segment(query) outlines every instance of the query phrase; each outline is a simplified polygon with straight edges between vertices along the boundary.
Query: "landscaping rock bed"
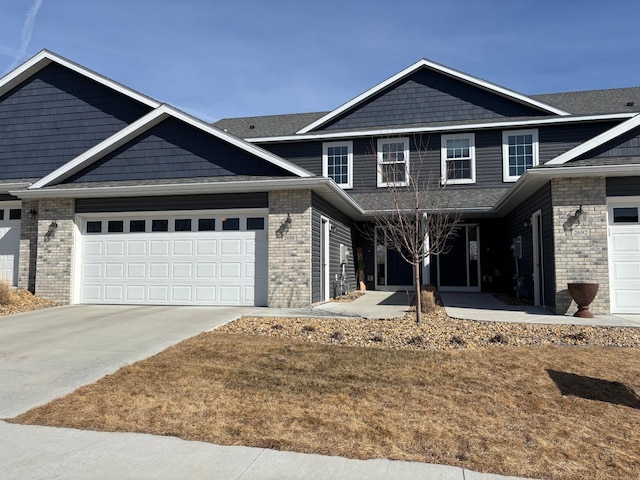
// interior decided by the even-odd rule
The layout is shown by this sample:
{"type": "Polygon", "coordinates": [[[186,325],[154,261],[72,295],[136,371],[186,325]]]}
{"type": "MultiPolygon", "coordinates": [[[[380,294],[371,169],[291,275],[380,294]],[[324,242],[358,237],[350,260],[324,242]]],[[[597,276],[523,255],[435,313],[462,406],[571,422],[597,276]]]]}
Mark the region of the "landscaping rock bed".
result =
{"type": "Polygon", "coordinates": [[[454,319],[447,316],[443,308],[439,307],[435,312],[425,315],[422,325],[416,325],[414,313],[395,319],[369,319],[257,317],[242,318],[223,326],[216,330],[222,332],[266,335],[296,339],[311,342],[348,346],[421,350],[543,345],[590,345],[616,347],[640,347],[640,328],[603,327],[486,322],[454,319]]]}
{"type": "Polygon", "coordinates": [[[21,289],[11,291],[11,298],[9,302],[5,304],[0,304],[0,316],[42,309],[60,305],[54,302],[35,296],[27,290],[21,289]]]}

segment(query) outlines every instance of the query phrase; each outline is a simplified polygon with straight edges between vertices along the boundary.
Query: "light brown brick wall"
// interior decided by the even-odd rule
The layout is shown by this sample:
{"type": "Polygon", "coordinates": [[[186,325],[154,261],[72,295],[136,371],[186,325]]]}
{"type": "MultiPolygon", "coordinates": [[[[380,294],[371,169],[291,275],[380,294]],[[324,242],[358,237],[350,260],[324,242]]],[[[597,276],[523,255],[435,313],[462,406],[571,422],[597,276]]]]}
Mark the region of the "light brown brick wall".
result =
{"type": "Polygon", "coordinates": [[[309,307],[311,303],[311,287],[312,283],[311,268],[312,243],[311,238],[312,233],[311,222],[311,191],[277,191],[269,193],[269,230],[268,234],[269,252],[268,303],[269,307],[282,308],[309,307]],[[290,223],[286,222],[289,215],[290,223]]]}
{"type": "Polygon", "coordinates": [[[37,264],[35,288],[36,295],[52,300],[66,304],[71,302],[72,274],[72,269],[74,249],[74,240],[73,235],[74,229],[75,201],[71,199],[42,199],[38,210],[37,245],[37,264]]]}
{"type": "Polygon", "coordinates": [[[610,302],[608,266],[608,244],[606,214],[606,182],[604,177],[592,178],[556,179],[551,183],[553,210],[556,293],[556,313],[575,312],[576,306],[568,292],[567,283],[576,282],[599,282],[599,291],[589,310],[595,314],[610,314],[610,302]],[[578,224],[570,225],[569,216],[574,214],[581,206],[587,217],[578,224]]]}

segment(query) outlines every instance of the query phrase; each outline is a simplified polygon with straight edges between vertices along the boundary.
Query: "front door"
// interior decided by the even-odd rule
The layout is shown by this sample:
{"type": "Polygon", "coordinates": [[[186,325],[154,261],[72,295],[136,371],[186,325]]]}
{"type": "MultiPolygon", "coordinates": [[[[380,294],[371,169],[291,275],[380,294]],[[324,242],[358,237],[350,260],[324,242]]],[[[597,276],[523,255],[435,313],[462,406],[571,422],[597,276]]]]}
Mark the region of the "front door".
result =
{"type": "Polygon", "coordinates": [[[382,227],[376,227],[375,238],[376,273],[375,284],[376,290],[414,289],[413,282],[413,270],[412,265],[404,260],[399,252],[393,249],[387,248],[386,235],[386,230],[382,227]]]}
{"type": "Polygon", "coordinates": [[[480,259],[479,236],[479,226],[474,224],[472,225],[463,225],[456,228],[456,236],[451,239],[451,249],[445,254],[438,255],[438,288],[443,291],[470,291],[468,292],[480,291],[480,259]]]}

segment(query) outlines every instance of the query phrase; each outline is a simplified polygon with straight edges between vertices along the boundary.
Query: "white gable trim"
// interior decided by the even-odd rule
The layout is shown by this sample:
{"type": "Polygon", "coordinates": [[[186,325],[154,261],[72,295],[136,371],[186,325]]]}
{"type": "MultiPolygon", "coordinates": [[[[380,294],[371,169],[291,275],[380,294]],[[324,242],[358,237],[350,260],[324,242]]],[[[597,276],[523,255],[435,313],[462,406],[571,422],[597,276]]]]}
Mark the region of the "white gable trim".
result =
{"type": "Polygon", "coordinates": [[[560,165],[572,160],[585,153],[623,134],[640,125],[640,114],[636,114],[631,119],[619,124],[614,127],[560,155],[552,160],[545,163],[545,165],[560,165]]]}
{"type": "Polygon", "coordinates": [[[43,50],[36,55],[1,78],[0,79],[0,97],[10,90],[29,78],[48,65],[52,63],[56,63],[65,67],[118,92],[153,108],[156,108],[162,104],[155,100],[129,88],[70,61],[47,50],[43,50]]]}
{"type": "Polygon", "coordinates": [[[312,133],[301,135],[290,135],[271,137],[260,137],[246,138],[249,143],[262,143],[292,141],[302,141],[324,139],[334,139],[379,136],[390,136],[406,134],[450,132],[462,132],[474,130],[504,128],[508,129],[531,127],[542,125],[551,125],[569,123],[576,123],[596,121],[623,120],[636,116],[638,113],[621,113],[617,114],[590,115],[586,116],[568,116],[538,119],[529,119],[525,120],[462,124],[430,127],[419,127],[395,128],[351,131],[312,133]]]}
{"type": "Polygon", "coordinates": [[[417,62],[361,94],[298,131],[297,134],[302,134],[307,133],[324,124],[360,103],[376,94],[394,83],[410,75],[422,68],[428,68],[465,82],[514,100],[521,103],[558,115],[569,115],[569,113],[533,99],[516,92],[486,81],[466,74],[425,59],[422,59],[417,62]]]}
{"type": "Polygon", "coordinates": [[[28,190],[39,189],[60,182],[90,165],[96,161],[170,117],[178,119],[213,136],[218,138],[300,177],[311,177],[312,173],[255,145],[249,143],[167,105],[162,105],[151,112],[85,152],[31,185],[28,190]]]}

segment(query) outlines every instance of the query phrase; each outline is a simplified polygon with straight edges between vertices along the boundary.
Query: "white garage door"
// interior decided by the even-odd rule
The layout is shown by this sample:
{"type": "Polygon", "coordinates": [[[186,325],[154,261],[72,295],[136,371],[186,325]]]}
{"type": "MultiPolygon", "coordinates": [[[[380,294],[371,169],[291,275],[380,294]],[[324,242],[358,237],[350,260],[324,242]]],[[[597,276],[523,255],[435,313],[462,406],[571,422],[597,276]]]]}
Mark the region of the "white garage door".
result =
{"type": "Polygon", "coordinates": [[[640,313],[640,227],[639,216],[640,202],[635,204],[626,204],[610,205],[609,210],[609,268],[611,292],[611,313],[640,313]]]}
{"type": "Polygon", "coordinates": [[[264,217],[198,215],[197,216],[165,217],[156,214],[151,218],[113,218],[98,219],[84,218],[80,223],[83,229],[81,265],[79,283],[79,303],[118,304],[214,305],[267,305],[267,243],[264,217]]]}
{"type": "Polygon", "coordinates": [[[20,236],[21,210],[19,204],[0,204],[0,281],[5,281],[13,286],[17,286],[18,276],[18,267],[20,236]]]}

